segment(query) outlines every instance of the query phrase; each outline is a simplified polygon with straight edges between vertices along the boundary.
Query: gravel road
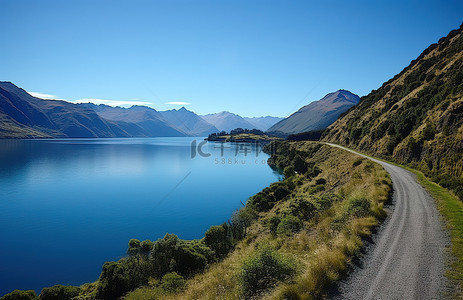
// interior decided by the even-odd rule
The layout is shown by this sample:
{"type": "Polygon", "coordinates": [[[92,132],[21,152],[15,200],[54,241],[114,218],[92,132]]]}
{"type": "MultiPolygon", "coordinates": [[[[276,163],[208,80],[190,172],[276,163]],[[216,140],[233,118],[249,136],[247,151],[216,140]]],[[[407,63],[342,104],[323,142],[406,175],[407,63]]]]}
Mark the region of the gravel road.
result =
{"type": "MultiPolygon", "coordinates": [[[[343,281],[338,284],[336,291],[332,292],[329,298],[338,299],[442,299],[447,282],[444,276],[445,268],[445,249],[449,243],[449,237],[445,231],[434,201],[425,189],[418,183],[414,174],[404,169],[382,161],[371,159],[383,166],[390,175],[393,183],[393,203],[387,219],[373,238],[373,245],[368,249],[359,267],[354,268],[353,272],[343,281]]],[[[354,151],[334,144],[328,144],[360,155],[354,151]]]]}

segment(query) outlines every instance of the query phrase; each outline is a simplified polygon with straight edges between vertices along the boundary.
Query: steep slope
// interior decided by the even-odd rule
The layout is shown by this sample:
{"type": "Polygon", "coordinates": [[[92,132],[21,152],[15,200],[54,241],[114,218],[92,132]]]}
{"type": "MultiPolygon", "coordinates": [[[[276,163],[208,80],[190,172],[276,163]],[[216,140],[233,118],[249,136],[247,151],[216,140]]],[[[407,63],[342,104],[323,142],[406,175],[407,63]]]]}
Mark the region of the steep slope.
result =
{"type": "Polygon", "coordinates": [[[400,73],[366,96],[362,97],[361,102],[328,128],[323,139],[327,141],[340,144],[379,156],[387,157],[396,161],[409,164],[421,170],[435,181],[453,190],[463,199],[463,43],[462,26],[457,30],[451,31],[447,37],[441,38],[437,44],[432,44],[422,54],[400,73]]]}
{"type": "Polygon", "coordinates": [[[228,132],[232,130],[238,128],[249,129],[253,129],[256,127],[250,123],[240,116],[226,111],[223,111],[219,113],[205,115],[201,116],[205,121],[213,125],[221,131],[226,131],[228,132]]]}
{"type": "Polygon", "coordinates": [[[286,136],[291,134],[295,134],[303,132],[319,130],[324,129],[333,123],[340,115],[359,102],[360,98],[356,95],[346,90],[340,90],[328,94],[321,99],[313,102],[301,108],[296,112],[269,128],[267,132],[271,134],[286,136]]]}
{"type": "Polygon", "coordinates": [[[27,137],[113,137],[115,136],[112,126],[101,118],[92,110],[79,105],[57,100],[45,100],[33,97],[23,90],[9,82],[0,82],[0,113],[3,120],[3,132],[1,137],[25,137],[23,136],[15,136],[19,128],[28,132],[27,137]]]}
{"type": "Polygon", "coordinates": [[[156,110],[146,107],[134,107],[127,109],[102,105],[98,106],[90,103],[76,104],[60,100],[46,100],[34,97],[22,89],[9,82],[0,82],[0,138],[47,138],[58,137],[62,138],[129,137],[185,136],[188,134],[167,122],[156,110]]]}
{"type": "Polygon", "coordinates": [[[284,118],[268,116],[264,116],[266,117],[243,117],[243,119],[247,121],[254,126],[254,128],[264,131],[268,130],[269,128],[280,121],[284,119],[284,118]]]}
{"type": "Polygon", "coordinates": [[[207,122],[202,118],[193,112],[188,110],[184,107],[177,110],[174,109],[166,111],[161,111],[159,112],[165,120],[181,129],[183,131],[192,136],[205,136],[219,131],[215,126],[207,122]]]}

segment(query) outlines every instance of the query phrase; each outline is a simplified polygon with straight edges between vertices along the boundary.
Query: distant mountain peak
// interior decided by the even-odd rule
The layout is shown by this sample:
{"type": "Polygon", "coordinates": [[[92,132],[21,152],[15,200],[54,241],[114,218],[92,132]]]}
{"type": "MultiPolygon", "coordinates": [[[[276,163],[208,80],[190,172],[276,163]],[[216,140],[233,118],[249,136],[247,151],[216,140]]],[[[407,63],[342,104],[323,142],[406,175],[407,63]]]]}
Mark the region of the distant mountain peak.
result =
{"type": "Polygon", "coordinates": [[[347,90],[340,89],[334,92],[329,93],[319,100],[310,103],[302,107],[297,111],[288,117],[269,128],[268,132],[281,135],[287,135],[310,131],[325,129],[335,121],[338,117],[340,115],[351,107],[360,102],[360,97],[347,90]]]}

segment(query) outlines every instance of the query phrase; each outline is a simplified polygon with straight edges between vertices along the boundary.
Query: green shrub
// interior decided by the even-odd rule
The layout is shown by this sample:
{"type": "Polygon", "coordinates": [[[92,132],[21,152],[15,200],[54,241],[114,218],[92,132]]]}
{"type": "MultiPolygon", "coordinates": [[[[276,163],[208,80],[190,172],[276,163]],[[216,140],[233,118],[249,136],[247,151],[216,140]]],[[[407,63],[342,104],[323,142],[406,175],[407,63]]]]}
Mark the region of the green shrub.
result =
{"type": "Polygon", "coordinates": [[[166,291],[170,293],[176,292],[183,288],[185,285],[185,279],[180,275],[175,272],[165,274],[162,278],[160,287],[166,291]]]}
{"type": "Polygon", "coordinates": [[[279,253],[275,250],[267,246],[257,249],[257,252],[243,263],[241,271],[239,275],[239,281],[243,290],[245,297],[249,297],[263,291],[272,286],[279,281],[284,281],[295,275],[295,268],[293,262],[279,253]]]}
{"type": "Polygon", "coordinates": [[[120,297],[130,290],[128,277],[127,274],[127,269],[123,263],[119,262],[105,262],[102,268],[102,272],[99,279],[99,283],[97,291],[97,298],[100,299],[107,300],[116,299],[120,297]]]}
{"type": "Polygon", "coordinates": [[[298,174],[302,174],[306,173],[308,165],[302,157],[301,155],[297,154],[294,158],[293,164],[294,168],[294,171],[298,173],[298,174]]]}
{"type": "Polygon", "coordinates": [[[320,178],[316,180],[316,185],[325,185],[326,183],[326,179],[322,178],[320,178]]]}
{"type": "Polygon", "coordinates": [[[302,226],[302,221],[298,218],[295,216],[289,215],[284,217],[278,225],[277,228],[277,233],[281,235],[290,235],[297,232],[301,230],[302,226]]]}
{"type": "Polygon", "coordinates": [[[219,258],[221,258],[228,254],[228,252],[232,249],[233,245],[232,240],[232,232],[230,226],[225,223],[218,226],[211,226],[209,230],[205,234],[204,243],[209,247],[216,253],[219,258]]]}
{"type": "Polygon", "coordinates": [[[302,220],[308,220],[312,218],[315,214],[317,210],[317,209],[313,203],[304,199],[298,198],[290,204],[289,208],[291,215],[295,216],[302,220]]]}
{"type": "Polygon", "coordinates": [[[231,221],[232,230],[234,239],[239,240],[245,237],[247,233],[247,228],[249,228],[256,217],[257,219],[257,212],[250,207],[251,206],[246,206],[237,211],[232,214],[231,221]]]}
{"type": "Polygon", "coordinates": [[[314,194],[325,190],[325,186],[323,185],[317,185],[310,187],[307,192],[309,193],[307,194],[314,194]]]}
{"type": "Polygon", "coordinates": [[[57,285],[47,288],[43,288],[39,297],[40,300],[69,300],[79,295],[80,291],[80,288],[75,286],[70,286],[57,285]]]}
{"type": "Polygon", "coordinates": [[[146,240],[142,242],[141,241],[140,248],[140,253],[144,255],[148,256],[153,246],[153,242],[150,241],[150,240],[146,240]]]}
{"type": "Polygon", "coordinates": [[[285,179],[289,178],[295,174],[295,171],[293,166],[288,166],[284,168],[283,174],[285,179]]]}
{"type": "Polygon", "coordinates": [[[277,216],[273,216],[269,219],[268,224],[269,228],[271,233],[274,235],[277,233],[277,229],[279,224],[281,221],[279,217],[277,216]]]}
{"type": "Polygon", "coordinates": [[[363,159],[358,159],[353,162],[353,167],[355,167],[359,165],[363,162],[363,159]]]}
{"type": "Polygon", "coordinates": [[[304,174],[306,178],[311,179],[309,178],[313,178],[317,176],[322,172],[321,169],[314,165],[313,166],[308,168],[307,172],[304,174]]]}
{"type": "Polygon", "coordinates": [[[355,197],[351,199],[350,199],[347,205],[347,211],[348,215],[352,216],[361,217],[365,216],[369,213],[371,205],[370,201],[367,198],[363,197],[355,197]]]}
{"type": "Polygon", "coordinates": [[[34,300],[38,299],[36,295],[35,291],[31,290],[15,290],[7,294],[0,298],[2,300],[34,300]]]}
{"type": "Polygon", "coordinates": [[[324,194],[319,197],[316,197],[315,200],[315,204],[318,205],[319,209],[321,210],[325,210],[331,207],[333,203],[333,202],[337,201],[341,199],[340,197],[334,194],[331,194],[327,193],[329,194],[324,194]]]}
{"type": "Polygon", "coordinates": [[[274,197],[276,201],[280,201],[281,200],[289,194],[291,192],[283,185],[278,185],[274,191],[274,197]]]}

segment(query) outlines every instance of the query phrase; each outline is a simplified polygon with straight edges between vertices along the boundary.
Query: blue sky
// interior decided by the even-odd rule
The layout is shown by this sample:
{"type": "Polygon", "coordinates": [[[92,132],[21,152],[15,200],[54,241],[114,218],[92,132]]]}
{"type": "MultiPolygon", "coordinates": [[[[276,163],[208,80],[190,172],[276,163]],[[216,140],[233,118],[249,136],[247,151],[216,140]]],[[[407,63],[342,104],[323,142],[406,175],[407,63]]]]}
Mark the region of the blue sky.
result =
{"type": "Polygon", "coordinates": [[[93,102],[125,105],[136,104],[147,104],[158,110],[163,110],[182,107],[169,102],[188,102],[187,108],[202,115],[227,110],[245,116],[286,116],[308,103],[338,89],[347,89],[361,96],[367,94],[404,68],[429,45],[459,26],[463,21],[463,1],[238,1],[102,1],[46,1],[0,0],[1,19],[0,80],[12,82],[28,91],[46,94],[70,101],[85,99],[100,99],[93,102]]]}

